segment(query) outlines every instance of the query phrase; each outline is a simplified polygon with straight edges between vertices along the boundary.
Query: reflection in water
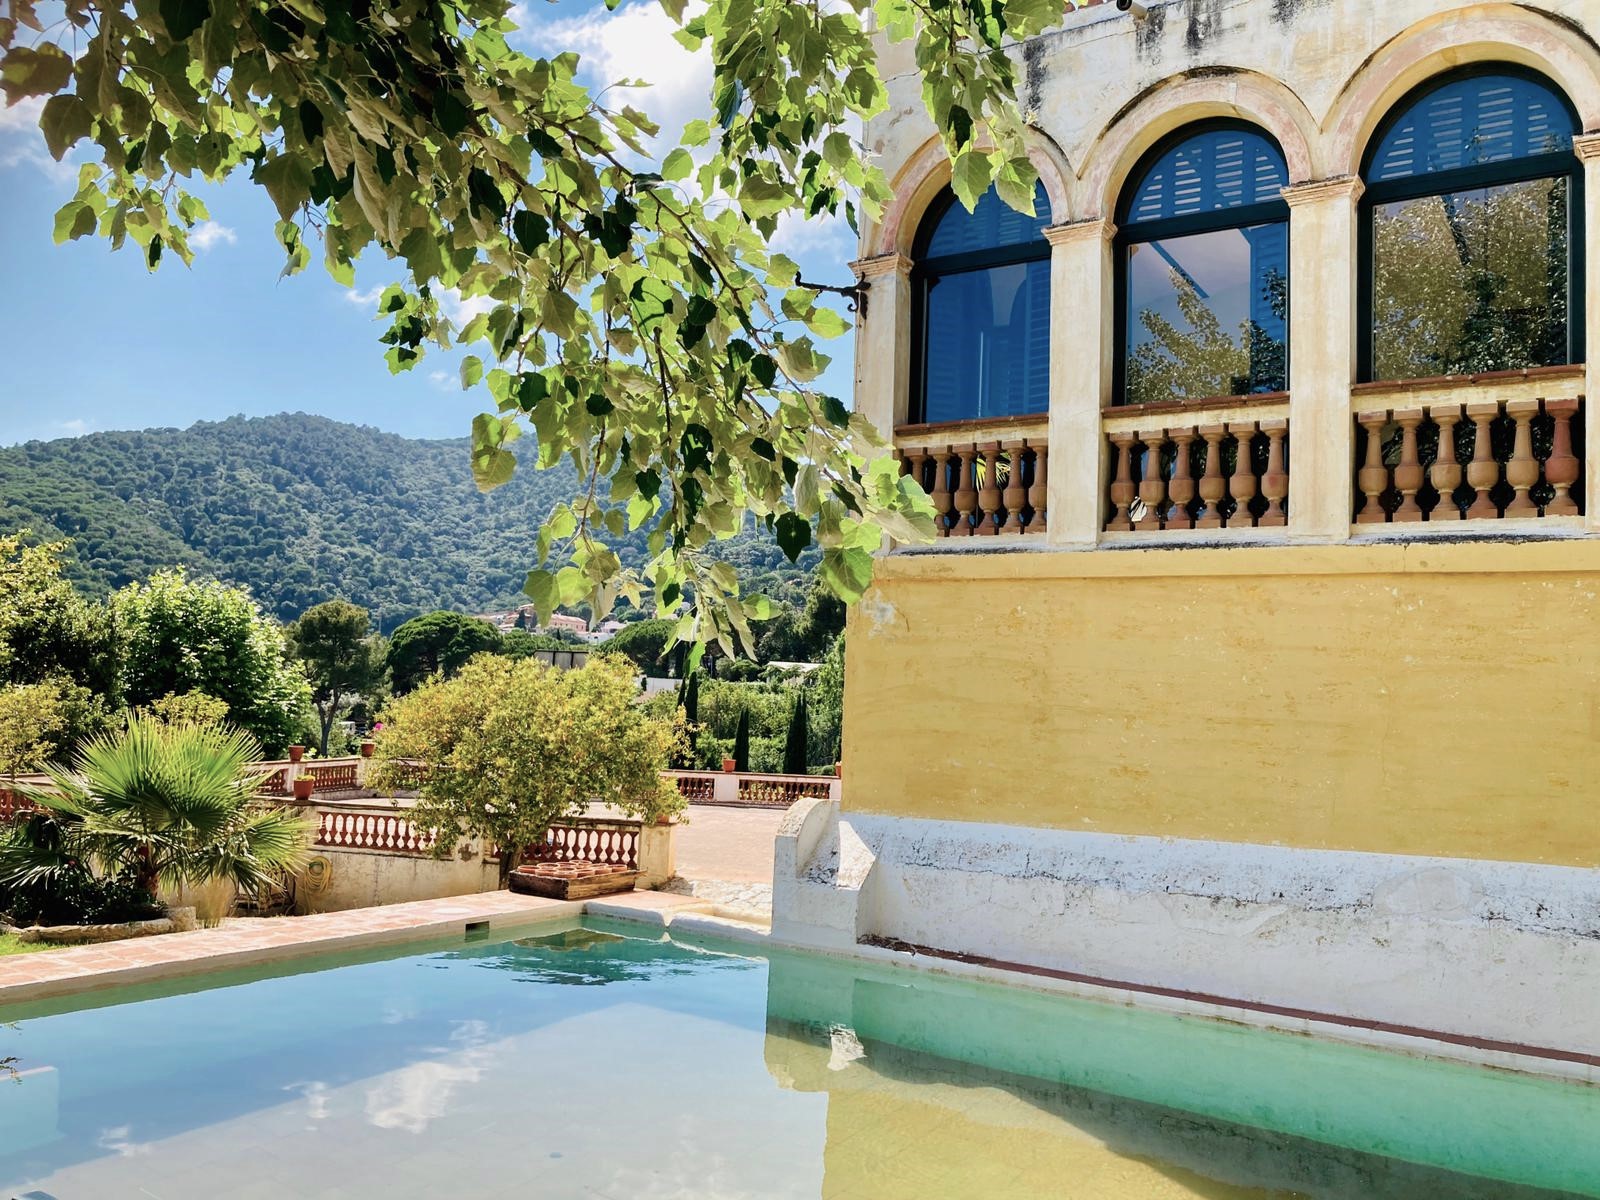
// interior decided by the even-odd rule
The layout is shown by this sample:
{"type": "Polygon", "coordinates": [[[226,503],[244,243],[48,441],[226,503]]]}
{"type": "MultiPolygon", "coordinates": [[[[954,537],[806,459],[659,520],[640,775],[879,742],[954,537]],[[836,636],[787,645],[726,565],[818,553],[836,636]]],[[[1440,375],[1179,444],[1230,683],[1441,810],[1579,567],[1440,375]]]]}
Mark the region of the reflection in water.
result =
{"type": "Polygon", "coordinates": [[[1033,993],[782,952],[768,961],[710,942],[631,935],[619,925],[324,969],[278,978],[207,977],[198,993],[141,993],[127,1003],[27,1017],[0,1042],[25,1060],[21,1085],[0,1084],[0,1197],[37,1189],[65,1198],[148,1194],[174,1200],[246,1195],[624,1196],[654,1200],[938,1200],[942,1197],[1113,1200],[1303,1196],[1326,1200],[1543,1200],[1600,1193],[1600,1092],[1033,993]]]}
{"type": "Polygon", "coordinates": [[[1246,1197],[1292,1195],[1331,1200],[1413,1200],[1424,1197],[1512,1200],[1600,1194],[1600,1091],[1230,1026],[1041,994],[836,964],[808,956],[777,954],[769,967],[767,1061],[782,1086],[829,1095],[827,1187],[870,1186],[875,1197],[1016,1196],[1246,1197]]]}

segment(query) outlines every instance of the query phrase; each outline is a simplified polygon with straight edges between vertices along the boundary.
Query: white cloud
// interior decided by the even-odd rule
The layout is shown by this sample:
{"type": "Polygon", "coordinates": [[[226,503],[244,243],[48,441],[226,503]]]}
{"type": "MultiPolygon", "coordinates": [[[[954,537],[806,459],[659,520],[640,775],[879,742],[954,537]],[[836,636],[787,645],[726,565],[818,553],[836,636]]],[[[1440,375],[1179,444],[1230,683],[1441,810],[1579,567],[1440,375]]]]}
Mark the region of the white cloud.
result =
{"type": "Polygon", "coordinates": [[[434,370],[429,373],[428,378],[430,383],[439,391],[449,393],[460,391],[460,380],[458,376],[442,370],[434,370]]]}
{"type": "Polygon", "coordinates": [[[38,124],[45,101],[44,97],[26,97],[11,105],[0,105],[0,169],[22,166],[31,166],[57,178],[70,179],[75,175],[78,164],[70,159],[57,163],[48,152],[38,124]]]}
{"type": "Polygon", "coordinates": [[[591,11],[580,17],[543,19],[534,16],[532,3],[516,4],[511,16],[522,28],[515,40],[544,55],[576,50],[581,55],[580,78],[597,90],[626,81],[644,81],[648,88],[610,91],[602,101],[615,109],[625,102],[641,110],[662,127],[662,139],[667,146],[675,145],[684,124],[695,118],[710,116],[712,67],[708,48],[691,53],[671,37],[677,26],[656,2],[627,3],[614,11],[591,11]]]}
{"type": "Polygon", "coordinates": [[[55,422],[54,428],[60,431],[64,436],[75,437],[90,432],[93,427],[90,422],[81,417],[55,422]]]}
{"type": "Polygon", "coordinates": [[[345,290],[342,294],[346,301],[359,307],[369,308],[375,305],[385,289],[385,285],[376,285],[364,291],[352,288],[345,290]]]}
{"type": "Polygon", "coordinates": [[[202,222],[190,235],[189,240],[194,248],[203,252],[210,250],[219,244],[224,243],[231,245],[237,242],[236,232],[231,228],[210,220],[202,222]]]}
{"type": "Polygon", "coordinates": [[[491,312],[499,302],[487,296],[476,296],[464,299],[458,289],[446,288],[440,294],[440,307],[443,314],[459,328],[475,316],[491,312]]]}
{"type": "Polygon", "coordinates": [[[798,212],[790,211],[779,216],[776,230],[770,244],[772,249],[795,259],[810,258],[830,260],[842,264],[856,257],[857,237],[843,216],[822,216],[808,219],[798,212]]]}

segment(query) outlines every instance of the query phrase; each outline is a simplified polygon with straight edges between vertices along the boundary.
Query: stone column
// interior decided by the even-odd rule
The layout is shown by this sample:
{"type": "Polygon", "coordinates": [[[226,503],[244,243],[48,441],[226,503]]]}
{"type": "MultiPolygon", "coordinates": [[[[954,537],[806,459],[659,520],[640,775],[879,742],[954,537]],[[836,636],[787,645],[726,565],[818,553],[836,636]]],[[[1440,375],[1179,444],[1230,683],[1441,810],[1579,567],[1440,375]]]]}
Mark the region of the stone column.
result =
{"type": "Polygon", "coordinates": [[[1573,147],[1583,166],[1585,210],[1581,217],[1584,223],[1586,254],[1586,278],[1582,283],[1586,297],[1585,310],[1585,411],[1583,415],[1585,456],[1582,488],[1586,509],[1584,523],[1589,531],[1600,531],[1600,440],[1600,379],[1600,304],[1595,281],[1600,278],[1600,133],[1587,133],[1574,138],[1573,147]]]}
{"type": "Polygon", "coordinates": [[[1357,203],[1362,191],[1361,181],[1352,175],[1286,187],[1282,193],[1290,208],[1290,306],[1289,535],[1292,540],[1322,542],[1342,540],[1349,535],[1352,514],[1353,440],[1350,398],[1356,363],[1357,235],[1357,203]]]}
{"type": "Polygon", "coordinates": [[[1049,455],[1050,459],[1048,540],[1053,544],[1086,547],[1096,544],[1105,519],[1109,456],[1100,426],[1101,412],[1111,401],[1114,338],[1112,238],[1116,227],[1107,220],[1094,219],[1046,228],[1044,235],[1051,244],[1051,275],[1049,455]]]}
{"type": "Polygon", "coordinates": [[[895,425],[906,421],[911,370],[910,285],[911,259],[896,252],[854,262],[850,267],[866,286],[864,303],[857,304],[855,350],[855,404],[887,440],[892,438],[895,425]]]}

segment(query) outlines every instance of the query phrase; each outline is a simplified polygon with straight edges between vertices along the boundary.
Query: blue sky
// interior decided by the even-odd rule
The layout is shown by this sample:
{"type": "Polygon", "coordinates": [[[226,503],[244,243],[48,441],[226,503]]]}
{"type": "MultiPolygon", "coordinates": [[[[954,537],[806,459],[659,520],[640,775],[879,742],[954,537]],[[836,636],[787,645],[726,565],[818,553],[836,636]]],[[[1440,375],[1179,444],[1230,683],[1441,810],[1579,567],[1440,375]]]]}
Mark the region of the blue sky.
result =
{"type": "MultiPolygon", "coordinates": [[[[74,190],[74,168],[51,162],[36,129],[38,104],[26,104],[0,113],[0,320],[8,332],[0,382],[0,445],[104,430],[178,426],[235,415],[304,411],[418,437],[463,436],[476,413],[492,406],[485,391],[461,392],[452,360],[432,354],[412,373],[389,375],[372,310],[377,291],[396,274],[375,251],[358,267],[356,290],[342,288],[316,267],[281,281],[282,256],[271,232],[277,214],[264,194],[241,178],[202,193],[212,213],[192,269],[171,257],[152,275],[131,243],[118,253],[96,237],[56,246],[52,239],[53,214],[74,190]]],[[[709,64],[671,41],[669,23],[654,0],[634,0],[609,13],[601,0],[534,1],[521,11],[524,47],[533,51],[579,50],[590,84],[647,78],[654,86],[631,97],[670,134],[709,109],[709,64]]],[[[798,260],[807,279],[846,283],[855,240],[846,226],[813,222],[780,229],[779,247],[798,260]]],[[[852,391],[849,335],[822,347],[835,358],[820,386],[848,400],[852,391]]]]}

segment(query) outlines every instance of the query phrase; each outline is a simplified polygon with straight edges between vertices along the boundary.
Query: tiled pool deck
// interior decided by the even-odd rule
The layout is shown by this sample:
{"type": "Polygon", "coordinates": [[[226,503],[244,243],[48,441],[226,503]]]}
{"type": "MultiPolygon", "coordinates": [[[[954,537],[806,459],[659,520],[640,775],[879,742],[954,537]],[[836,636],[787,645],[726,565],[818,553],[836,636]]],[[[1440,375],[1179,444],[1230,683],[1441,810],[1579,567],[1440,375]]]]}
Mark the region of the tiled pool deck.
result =
{"type": "MultiPolygon", "coordinates": [[[[237,920],[220,927],[0,958],[0,1006],[197,972],[245,966],[321,952],[333,952],[462,933],[467,926],[486,922],[490,930],[582,914],[586,903],[537,898],[503,891],[307,916],[237,920]]],[[[708,911],[709,905],[691,898],[652,892],[638,892],[590,902],[591,910],[664,923],[667,913],[708,911]]]]}

